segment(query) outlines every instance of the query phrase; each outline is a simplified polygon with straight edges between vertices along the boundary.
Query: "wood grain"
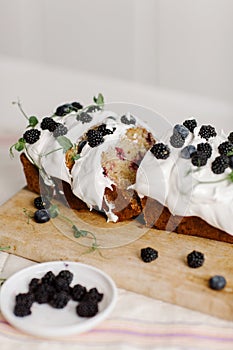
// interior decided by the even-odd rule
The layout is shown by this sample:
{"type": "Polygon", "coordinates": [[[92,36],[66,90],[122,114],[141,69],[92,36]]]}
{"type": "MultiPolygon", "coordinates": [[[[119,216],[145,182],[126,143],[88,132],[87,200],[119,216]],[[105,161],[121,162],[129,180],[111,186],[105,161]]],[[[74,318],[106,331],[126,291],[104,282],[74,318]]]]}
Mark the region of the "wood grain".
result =
{"type": "MultiPolygon", "coordinates": [[[[150,229],[140,238],[128,244],[115,248],[101,249],[88,253],[88,248],[69,238],[59,231],[51,221],[45,224],[36,224],[32,219],[27,224],[27,218],[23,212],[23,208],[34,210],[32,205],[35,195],[26,189],[22,190],[0,207],[0,215],[1,225],[0,246],[10,245],[10,253],[39,262],[58,260],[67,260],[78,261],[92,265],[102,269],[111,276],[119,287],[161,300],[205,313],[228,320],[233,320],[233,245],[206,239],[150,229]],[[194,249],[205,253],[205,262],[202,267],[195,269],[188,268],[186,261],[187,254],[194,249]],[[212,291],[208,286],[208,281],[210,277],[217,274],[224,275],[227,281],[227,285],[223,291],[212,291]],[[154,262],[147,264],[140,259],[140,249],[147,246],[151,246],[158,250],[159,256],[154,262]]],[[[96,226],[109,225],[102,222],[103,219],[92,213],[80,213],[82,220],[94,220],[96,226]]],[[[121,229],[126,235],[131,226],[121,224],[121,229]]],[[[109,228],[111,231],[112,223],[109,228]]]]}

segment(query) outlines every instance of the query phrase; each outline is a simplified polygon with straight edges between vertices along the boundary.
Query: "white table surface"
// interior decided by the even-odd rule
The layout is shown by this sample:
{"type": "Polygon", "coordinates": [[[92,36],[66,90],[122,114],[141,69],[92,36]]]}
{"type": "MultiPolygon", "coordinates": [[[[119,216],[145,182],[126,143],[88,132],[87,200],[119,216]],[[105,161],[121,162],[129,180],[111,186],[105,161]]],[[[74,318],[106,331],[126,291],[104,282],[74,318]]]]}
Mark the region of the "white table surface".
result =
{"type": "MultiPolygon", "coordinates": [[[[10,103],[19,97],[27,113],[43,116],[52,111],[55,107],[63,102],[78,100],[87,103],[99,92],[103,92],[108,102],[121,101],[139,104],[157,110],[171,122],[179,122],[190,116],[194,116],[202,123],[212,123],[219,128],[230,130],[232,124],[233,106],[221,101],[214,101],[206,97],[194,96],[179,92],[139,85],[132,83],[92,75],[82,72],[74,72],[69,70],[22,61],[11,58],[0,56],[0,81],[1,103],[0,132],[0,157],[1,161],[0,204],[6,201],[25,185],[25,180],[18,157],[10,159],[8,151],[10,145],[16,141],[25,127],[25,121],[20,115],[17,108],[10,103]]],[[[49,345],[52,350],[62,349],[65,345],[67,349],[104,349],[108,347],[112,349],[205,349],[209,347],[213,349],[233,349],[233,322],[229,322],[183,308],[146,297],[120,289],[117,305],[111,316],[98,329],[70,340],[51,341],[34,338],[13,330],[0,318],[0,350],[25,349],[47,349],[49,345]]],[[[0,277],[6,278],[26,266],[34,263],[1,251],[0,256],[0,277]]]]}

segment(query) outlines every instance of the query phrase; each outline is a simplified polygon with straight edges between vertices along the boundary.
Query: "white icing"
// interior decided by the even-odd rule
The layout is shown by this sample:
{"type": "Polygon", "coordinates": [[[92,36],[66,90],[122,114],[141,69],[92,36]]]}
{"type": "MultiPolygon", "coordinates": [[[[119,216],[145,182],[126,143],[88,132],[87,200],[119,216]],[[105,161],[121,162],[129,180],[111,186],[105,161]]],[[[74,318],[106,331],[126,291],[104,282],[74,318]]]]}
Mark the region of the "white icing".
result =
{"type": "MultiPolygon", "coordinates": [[[[170,156],[165,160],[156,159],[150,151],[148,151],[141,163],[138,171],[134,188],[139,193],[141,197],[148,196],[157,200],[169,209],[173,215],[188,216],[196,216],[200,217],[210,224],[228,233],[233,235],[233,223],[232,219],[233,215],[233,184],[227,180],[223,181],[218,181],[226,178],[231,171],[228,167],[223,174],[214,174],[211,169],[211,162],[219,155],[217,147],[222,142],[228,140],[223,132],[208,141],[211,145],[213,150],[212,155],[209,159],[206,165],[199,168],[193,166],[190,159],[184,159],[180,157],[180,149],[173,148],[169,143],[169,139],[172,131],[171,129],[163,142],[169,144],[171,152],[170,156]]],[[[200,128],[196,128],[193,135],[190,133],[184,145],[192,144],[196,146],[199,143],[206,141],[198,135],[200,128]]]]}

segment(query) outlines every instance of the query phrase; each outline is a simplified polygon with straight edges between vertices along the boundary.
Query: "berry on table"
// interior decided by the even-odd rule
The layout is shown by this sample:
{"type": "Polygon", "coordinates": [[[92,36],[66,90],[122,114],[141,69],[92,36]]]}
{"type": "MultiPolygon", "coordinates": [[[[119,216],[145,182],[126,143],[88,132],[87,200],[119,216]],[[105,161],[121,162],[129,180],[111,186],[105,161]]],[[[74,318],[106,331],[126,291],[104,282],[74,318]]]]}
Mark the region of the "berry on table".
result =
{"type": "Polygon", "coordinates": [[[220,174],[224,173],[227,168],[229,165],[229,159],[226,155],[222,155],[217,157],[216,157],[214,161],[212,162],[211,167],[212,172],[216,174],[220,174]]]}
{"type": "Polygon", "coordinates": [[[141,251],[141,258],[144,262],[149,263],[158,258],[158,251],[153,248],[149,247],[145,247],[147,248],[142,248],[141,251]]]}
{"type": "Polygon", "coordinates": [[[217,134],[214,127],[210,125],[202,125],[199,131],[199,134],[198,135],[202,138],[206,139],[207,142],[209,139],[209,138],[217,136],[217,134]]]}
{"type": "Polygon", "coordinates": [[[158,159],[166,159],[168,158],[170,154],[170,150],[168,146],[162,143],[155,143],[150,150],[153,155],[158,159]]]}
{"type": "Polygon", "coordinates": [[[49,221],[50,220],[50,216],[47,210],[45,209],[38,209],[34,214],[34,220],[38,223],[45,223],[49,221]]]}
{"type": "Polygon", "coordinates": [[[189,146],[185,146],[180,152],[181,157],[185,159],[190,159],[192,156],[196,151],[196,147],[192,145],[187,145],[189,146]]]}
{"type": "Polygon", "coordinates": [[[202,266],[204,262],[204,254],[198,251],[195,250],[193,251],[187,255],[187,262],[189,267],[193,268],[197,268],[202,266]]]}
{"type": "Polygon", "coordinates": [[[41,196],[37,197],[34,200],[34,204],[35,208],[40,209],[42,209],[49,208],[50,204],[49,200],[45,198],[44,198],[41,196]]]}
{"type": "Polygon", "coordinates": [[[222,290],[226,285],[226,280],[224,276],[218,275],[216,275],[212,277],[209,280],[209,286],[211,289],[218,290],[222,290]]]}
{"type": "Polygon", "coordinates": [[[189,120],[185,120],[183,123],[183,124],[189,131],[193,133],[194,130],[197,126],[197,121],[194,119],[187,119],[189,120]]]}
{"type": "Polygon", "coordinates": [[[26,131],[25,132],[23,135],[24,140],[28,143],[30,144],[34,144],[35,142],[39,140],[41,132],[39,131],[41,130],[35,129],[30,129],[26,131]]]}

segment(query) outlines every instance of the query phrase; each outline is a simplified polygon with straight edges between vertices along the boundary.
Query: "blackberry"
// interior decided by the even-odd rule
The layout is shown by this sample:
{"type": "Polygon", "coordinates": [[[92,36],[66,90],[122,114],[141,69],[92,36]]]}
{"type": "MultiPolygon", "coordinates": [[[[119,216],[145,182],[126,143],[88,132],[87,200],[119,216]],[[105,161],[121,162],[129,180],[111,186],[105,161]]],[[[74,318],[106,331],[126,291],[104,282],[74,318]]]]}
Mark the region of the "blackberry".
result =
{"type": "Polygon", "coordinates": [[[153,261],[154,260],[158,258],[158,252],[154,249],[150,247],[145,247],[147,248],[142,248],[141,251],[141,258],[144,262],[148,263],[153,261]]]}
{"type": "Polygon", "coordinates": [[[198,152],[193,153],[191,159],[191,161],[193,165],[198,167],[205,166],[207,163],[208,157],[207,159],[206,155],[201,152],[196,151],[198,152]]]}
{"type": "Polygon", "coordinates": [[[134,125],[136,124],[136,120],[133,116],[128,113],[127,114],[122,116],[121,118],[121,122],[124,124],[129,125],[131,124],[134,125]]]}
{"type": "Polygon", "coordinates": [[[15,316],[19,317],[23,317],[27,316],[31,314],[31,309],[29,307],[25,307],[24,305],[19,304],[15,304],[13,312],[15,316]]]}
{"type": "Polygon", "coordinates": [[[72,102],[71,105],[73,110],[76,111],[77,111],[83,108],[83,106],[78,102],[72,102]]]}
{"type": "Polygon", "coordinates": [[[78,316],[83,317],[91,317],[95,316],[98,312],[98,304],[93,302],[88,301],[86,302],[81,302],[77,305],[76,310],[78,316]]]}
{"type": "Polygon", "coordinates": [[[35,301],[40,304],[48,303],[51,299],[53,295],[55,292],[55,290],[53,286],[46,284],[39,284],[35,292],[34,291],[35,301]]]}
{"type": "Polygon", "coordinates": [[[41,283],[49,285],[53,285],[53,287],[55,283],[55,279],[56,277],[52,271],[48,271],[41,279],[41,283]]]}
{"type": "Polygon", "coordinates": [[[20,293],[17,295],[16,296],[15,300],[17,305],[18,304],[19,304],[28,308],[30,308],[32,305],[35,299],[34,296],[34,294],[30,292],[26,293],[20,293]]]}
{"type": "Polygon", "coordinates": [[[197,126],[197,121],[194,119],[187,119],[189,120],[185,120],[183,123],[183,124],[189,131],[193,133],[194,130],[197,126]]]}
{"type": "Polygon", "coordinates": [[[55,281],[55,287],[57,291],[64,291],[68,292],[70,290],[68,281],[60,276],[56,276],[55,281]]]}
{"type": "Polygon", "coordinates": [[[34,220],[38,223],[45,223],[49,221],[50,220],[50,216],[47,210],[45,209],[38,209],[34,214],[34,220]]]}
{"type": "Polygon", "coordinates": [[[92,129],[87,132],[87,134],[88,142],[89,146],[93,148],[99,145],[104,142],[104,139],[101,133],[97,130],[92,129]]]}
{"type": "Polygon", "coordinates": [[[170,138],[170,144],[175,148],[180,148],[184,145],[185,141],[185,140],[182,136],[182,135],[177,132],[174,132],[170,138]]]}
{"type": "Polygon", "coordinates": [[[232,170],[233,168],[233,156],[229,156],[229,166],[232,170]]]}
{"type": "Polygon", "coordinates": [[[201,143],[197,144],[197,151],[203,154],[208,158],[210,158],[212,154],[212,149],[211,145],[207,142],[205,143],[201,143]]]}
{"type": "Polygon", "coordinates": [[[155,143],[150,150],[153,155],[158,159],[166,159],[168,158],[170,154],[170,150],[168,146],[162,143],[155,143]]]}
{"type": "Polygon", "coordinates": [[[103,136],[111,134],[114,134],[112,133],[116,130],[115,129],[111,130],[107,128],[106,124],[101,124],[97,129],[102,135],[103,136]]]}
{"type": "Polygon", "coordinates": [[[32,278],[32,279],[29,284],[29,292],[33,293],[37,290],[37,286],[38,287],[40,283],[40,279],[36,278],[32,278]]]}
{"type": "Polygon", "coordinates": [[[180,124],[176,124],[178,125],[175,125],[173,130],[175,134],[176,133],[180,134],[184,139],[188,136],[189,132],[189,129],[185,126],[180,124]]]}
{"type": "Polygon", "coordinates": [[[60,123],[57,123],[55,130],[54,129],[53,135],[55,138],[59,136],[62,136],[67,134],[68,130],[66,126],[60,123]]]}
{"type": "Polygon", "coordinates": [[[229,159],[226,155],[222,155],[217,157],[216,157],[214,161],[212,162],[211,167],[212,172],[216,174],[220,174],[224,173],[224,172],[229,165],[229,159]]]}
{"type": "Polygon", "coordinates": [[[222,290],[226,285],[226,280],[223,276],[219,275],[216,275],[212,277],[209,280],[209,286],[211,289],[218,290],[222,290]]]}
{"type": "Polygon", "coordinates": [[[30,129],[26,131],[23,135],[24,140],[28,143],[30,144],[34,144],[35,142],[39,140],[41,132],[39,131],[41,130],[35,129],[30,129]]]}
{"type": "Polygon", "coordinates": [[[230,132],[229,136],[228,134],[228,139],[232,144],[233,142],[233,132],[230,132]]]}
{"type": "Polygon", "coordinates": [[[202,138],[206,139],[206,141],[208,141],[210,137],[215,137],[217,134],[214,127],[210,125],[202,125],[199,131],[199,134],[198,135],[202,138]]]}
{"type": "Polygon", "coordinates": [[[196,151],[196,150],[195,146],[191,145],[187,145],[189,146],[184,147],[181,151],[180,153],[182,158],[186,159],[190,159],[192,156],[196,151]]]}
{"type": "Polygon", "coordinates": [[[103,293],[99,293],[97,289],[95,288],[93,288],[89,290],[84,296],[82,300],[83,301],[89,301],[97,303],[101,301],[102,301],[103,297],[103,293]]]}
{"type": "Polygon", "coordinates": [[[41,196],[37,197],[34,200],[34,204],[35,208],[40,209],[42,209],[49,208],[50,204],[49,200],[45,198],[44,198],[41,196]]]}
{"type": "Polygon", "coordinates": [[[64,291],[60,291],[60,292],[54,294],[50,301],[49,300],[49,305],[55,308],[60,309],[64,308],[68,303],[70,299],[70,297],[68,293],[64,291]]]}
{"type": "Polygon", "coordinates": [[[68,104],[64,104],[58,107],[57,108],[55,112],[56,117],[57,116],[61,116],[61,117],[66,115],[70,113],[71,112],[73,108],[72,105],[67,103],[68,104]]]}
{"type": "Polygon", "coordinates": [[[193,250],[195,251],[193,251],[187,255],[187,262],[189,267],[193,268],[197,268],[202,266],[204,262],[204,254],[200,252],[193,250]]]}
{"type": "Polygon", "coordinates": [[[63,270],[61,271],[60,271],[57,277],[57,278],[61,278],[65,280],[69,285],[72,282],[73,278],[73,273],[67,270],[63,270]]]}
{"type": "Polygon", "coordinates": [[[40,125],[42,130],[50,130],[48,131],[52,132],[56,129],[57,123],[53,120],[54,119],[50,117],[46,117],[44,118],[43,118],[41,123],[40,125]]]}
{"type": "Polygon", "coordinates": [[[81,114],[80,112],[80,116],[79,114],[76,119],[79,121],[81,121],[84,125],[84,123],[88,123],[92,121],[92,116],[86,112],[82,112],[81,114]]]}
{"type": "Polygon", "coordinates": [[[83,286],[79,284],[76,284],[72,289],[71,287],[70,293],[73,300],[77,301],[81,301],[84,296],[85,296],[86,292],[87,292],[86,287],[83,286]]]}
{"type": "Polygon", "coordinates": [[[231,142],[227,141],[226,141],[222,143],[218,146],[218,150],[221,155],[226,155],[231,152],[233,151],[233,144],[231,142]]]}

